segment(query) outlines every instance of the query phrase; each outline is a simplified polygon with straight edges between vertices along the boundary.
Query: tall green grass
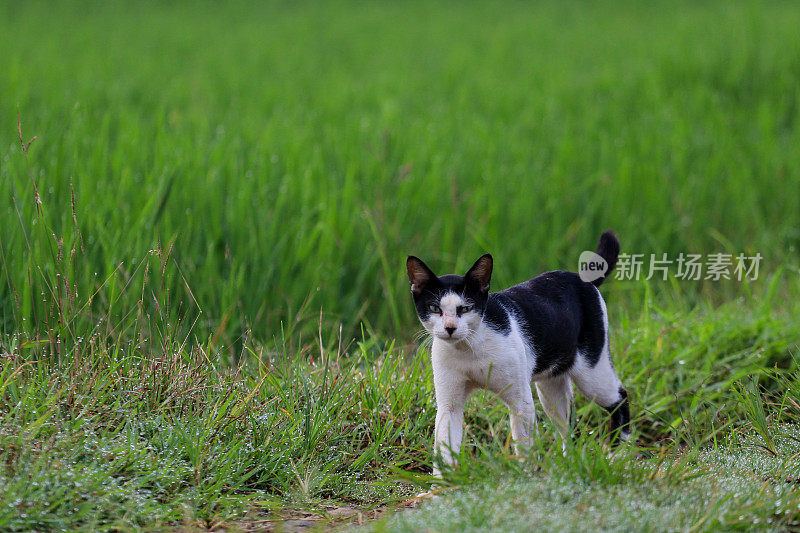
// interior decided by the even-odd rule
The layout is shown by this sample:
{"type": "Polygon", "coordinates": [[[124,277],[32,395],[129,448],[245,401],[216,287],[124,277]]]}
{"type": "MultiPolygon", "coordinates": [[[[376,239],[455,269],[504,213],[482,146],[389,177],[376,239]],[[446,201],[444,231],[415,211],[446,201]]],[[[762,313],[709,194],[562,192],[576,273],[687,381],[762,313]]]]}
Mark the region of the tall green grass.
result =
{"type": "MultiPolygon", "coordinates": [[[[620,4],[372,4],[149,4],[25,2],[1,7],[0,168],[4,190],[0,216],[4,264],[0,294],[2,326],[6,333],[37,329],[58,251],[51,232],[69,249],[77,228],[83,248],[73,274],[80,298],[95,314],[131,312],[143,295],[122,288],[138,285],[151,250],[170,250],[177,267],[167,284],[177,305],[170,307],[171,323],[199,308],[204,313],[193,329],[201,339],[217,333],[229,347],[246,335],[269,341],[281,326],[298,321],[315,331],[321,309],[327,327],[357,333],[360,322],[383,336],[410,338],[415,322],[401,265],[408,252],[423,256],[442,272],[463,269],[483,250],[496,255],[495,287],[503,287],[551,268],[574,269],[579,251],[592,248],[601,229],[615,227],[627,252],[762,252],[767,273],[788,262],[796,268],[800,232],[798,97],[800,13],[792,3],[620,4]],[[38,137],[30,149],[31,178],[21,154],[15,121],[20,113],[25,138],[38,137]],[[32,180],[37,183],[44,211],[41,221],[32,200],[32,180]]],[[[741,292],[741,284],[689,283],[677,287],[683,298],[720,302],[741,292]]],[[[623,282],[609,287],[613,301],[641,301],[639,285],[623,282]]]]}

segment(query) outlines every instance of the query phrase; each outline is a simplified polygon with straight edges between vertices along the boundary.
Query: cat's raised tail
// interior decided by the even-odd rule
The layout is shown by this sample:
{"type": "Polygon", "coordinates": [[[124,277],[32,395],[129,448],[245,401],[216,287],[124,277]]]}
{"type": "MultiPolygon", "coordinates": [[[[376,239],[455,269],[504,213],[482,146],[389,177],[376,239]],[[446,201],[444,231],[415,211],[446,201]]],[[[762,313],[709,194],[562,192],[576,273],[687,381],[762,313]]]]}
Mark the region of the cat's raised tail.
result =
{"type": "Polygon", "coordinates": [[[612,230],[606,230],[600,237],[596,253],[606,261],[608,267],[603,277],[601,277],[591,282],[594,286],[599,287],[603,282],[612,272],[616,265],[620,250],[620,244],[618,239],[612,230]]]}

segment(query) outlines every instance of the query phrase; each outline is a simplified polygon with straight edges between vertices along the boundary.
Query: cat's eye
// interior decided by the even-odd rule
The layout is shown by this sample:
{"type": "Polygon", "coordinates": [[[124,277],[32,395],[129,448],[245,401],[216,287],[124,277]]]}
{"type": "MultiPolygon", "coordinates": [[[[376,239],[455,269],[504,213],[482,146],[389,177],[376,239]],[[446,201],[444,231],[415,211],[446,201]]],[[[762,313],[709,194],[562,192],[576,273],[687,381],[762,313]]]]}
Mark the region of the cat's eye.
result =
{"type": "Polygon", "coordinates": [[[428,307],[429,310],[434,313],[441,313],[441,310],[439,306],[434,304],[430,304],[428,307]]]}
{"type": "Polygon", "coordinates": [[[456,310],[458,315],[469,312],[470,311],[474,308],[474,305],[469,305],[465,306],[458,306],[456,310]]]}

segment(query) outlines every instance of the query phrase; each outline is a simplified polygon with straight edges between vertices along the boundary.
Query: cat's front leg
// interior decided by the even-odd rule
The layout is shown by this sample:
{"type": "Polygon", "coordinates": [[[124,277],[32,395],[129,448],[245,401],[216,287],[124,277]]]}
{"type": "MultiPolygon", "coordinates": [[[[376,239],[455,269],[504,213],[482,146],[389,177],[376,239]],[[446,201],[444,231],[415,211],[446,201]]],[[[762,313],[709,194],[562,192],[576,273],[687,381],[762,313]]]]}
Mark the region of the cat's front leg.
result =
{"type": "Polygon", "coordinates": [[[460,449],[463,433],[463,423],[464,419],[463,410],[463,406],[454,406],[447,408],[438,408],[436,418],[434,451],[435,457],[434,462],[433,475],[437,477],[441,477],[441,471],[436,462],[451,466],[455,464],[454,456],[458,454],[460,449]]]}
{"type": "Polygon", "coordinates": [[[535,419],[535,410],[532,402],[530,403],[524,403],[517,406],[516,411],[511,412],[510,419],[512,438],[514,442],[515,453],[519,454],[531,447],[533,438],[536,430],[535,419]]]}
{"type": "Polygon", "coordinates": [[[463,435],[464,407],[468,393],[467,382],[450,372],[442,372],[434,368],[434,383],[436,396],[437,408],[434,437],[434,462],[433,475],[441,478],[441,471],[438,464],[455,465],[455,457],[459,452],[463,435]]]}
{"type": "Polygon", "coordinates": [[[530,448],[536,431],[535,407],[533,401],[532,392],[529,383],[520,383],[518,386],[506,391],[502,394],[503,399],[508,406],[510,411],[510,422],[512,438],[514,442],[515,453],[520,454],[521,452],[530,448]]]}

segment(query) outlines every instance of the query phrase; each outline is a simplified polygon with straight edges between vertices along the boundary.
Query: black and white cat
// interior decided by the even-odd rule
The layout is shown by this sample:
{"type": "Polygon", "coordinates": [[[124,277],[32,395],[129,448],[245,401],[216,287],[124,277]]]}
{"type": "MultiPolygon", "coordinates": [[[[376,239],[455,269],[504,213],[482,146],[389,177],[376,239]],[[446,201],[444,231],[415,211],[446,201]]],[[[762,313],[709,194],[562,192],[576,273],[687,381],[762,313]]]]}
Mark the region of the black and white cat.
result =
{"type": "MultiPolygon", "coordinates": [[[[604,276],[590,283],[581,280],[578,274],[564,271],[546,272],[533,279],[498,292],[489,293],[493,262],[491,255],[487,254],[478,259],[464,276],[450,275],[439,277],[418,257],[408,256],[407,269],[414,301],[420,321],[433,338],[431,351],[437,406],[435,430],[435,453],[444,463],[451,464],[461,445],[464,406],[471,391],[483,387],[498,394],[511,410],[511,432],[517,450],[528,445],[535,425],[535,414],[531,386],[533,380],[543,407],[564,438],[569,435],[572,403],[572,382],[587,397],[611,412],[613,442],[630,436],[630,419],[627,394],[616,374],[610,358],[608,317],[605,302],[597,288],[614,268],[621,247],[613,232],[607,231],[601,235],[596,253],[609,265],[604,276]]],[[[434,468],[434,475],[440,475],[439,468],[434,468]]]]}

